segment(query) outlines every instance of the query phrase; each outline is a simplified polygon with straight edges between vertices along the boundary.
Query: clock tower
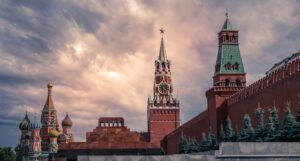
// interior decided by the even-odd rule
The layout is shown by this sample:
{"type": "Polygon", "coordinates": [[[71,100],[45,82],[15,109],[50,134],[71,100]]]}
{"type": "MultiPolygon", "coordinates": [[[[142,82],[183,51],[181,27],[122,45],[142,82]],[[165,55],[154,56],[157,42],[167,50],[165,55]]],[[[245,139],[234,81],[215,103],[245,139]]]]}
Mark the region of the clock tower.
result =
{"type": "Polygon", "coordinates": [[[164,31],[162,28],[160,31],[162,35],[158,59],[155,62],[155,76],[153,90],[153,97],[148,97],[147,110],[148,126],[148,130],[150,137],[150,142],[156,143],[160,143],[161,140],[168,134],[177,128],[180,124],[180,112],[179,105],[180,103],[178,99],[173,97],[173,91],[174,91],[172,82],[171,71],[171,62],[167,58],[164,42],[163,33],[164,35],[164,31]]]}

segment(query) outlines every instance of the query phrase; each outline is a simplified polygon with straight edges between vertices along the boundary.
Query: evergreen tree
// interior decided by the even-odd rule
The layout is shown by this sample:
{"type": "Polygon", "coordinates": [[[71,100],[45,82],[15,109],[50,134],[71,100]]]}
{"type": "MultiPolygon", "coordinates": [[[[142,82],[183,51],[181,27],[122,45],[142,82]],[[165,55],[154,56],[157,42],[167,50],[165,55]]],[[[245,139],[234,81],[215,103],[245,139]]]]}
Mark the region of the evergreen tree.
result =
{"type": "Polygon", "coordinates": [[[193,153],[194,152],[199,152],[199,149],[200,145],[195,138],[194,138],[190,140],[190,147],[189,152],[193,153]]]}
{"type": "Polygon", "coordinates": [[[16,148],[15,146],[16,157],[15,161],[23,161],[23,155],[21,150],[20,149],[19,144],[16,148]]]}
{"type": "Polygon", "coordinates": [[[254,141],[255,133],[251,123],[251,119],[248,114],[245,114],[243,121],[243,127],[240,131],[239,135],[238,136],[238,141],[249,142],[254,141]]]}
{"type": "Polygon", "coordinates": [[[3,147],[5,148],[0,148],[0,160],[3,161],[15,161],[16,156],[13,150],[11,149],[13,148],[7,147],[3,147]]]}
{"type": "Polygon", "coordinates": [[[280,128],[280,123],[278,115],[278,111],[276,107],[277,106],[273,106],[269,111],[270,111],[270,116],[273,122],[273,125],[275,129],[275,131],[279,132],[280,128]]]}
{"type": "Polygon", "coordinates": [[[225,139],[225,135],[223,125],[221,125],[220,132],[220,140],[222,143],[225,139]]]}
{"type": "Polygon", "coordinates": [[[296,119],[295,117],[296,124],[296,128],[293,135],[293,140],[296,141],[300,141],[300,95],[298,95],[297,110],[296,119]]]}
{"type": "Polygon", "coordinates": [[[207,138],[205,133],[202,133],[202,142],[201,140],[199,151],[207,151],[209,148],[209,141],[210,143],[208,136],[207,138]]]}
{"type": "Polygon", "coordinates": [[[298,123],[300,123],[300,95],[298,95],[297,108],[298,112],[297,110],[296,118],[295,118],[298,123]]]}
{"type": "Polygon", "coordinates": [[[275,106],[274,106],[270,109],[269,110],[270,114],[267,126],[267,133],[265,139],[264,137],[264,141],[272,142],[273,141],[278,141],[280,136],[280,132],[279,130],[280,124],[279,126],[278,112],[275,106]]]}
{"type": "Polygon", "coordinates": [[[290,102],[287,102],[286,105],[285,116],[283,124],[280,132],[281,136],[281,140],[286,141],[292,141],[294,136],[293,137],[294,133],[295,129],[296,131],[296,123],[293,116],[292,116],[290,108],[290,102]]]}
{"type": "Polygon", "coordinates": [[[234,130],[233,131],[231,120],[229,116],[228,116],[226,120],[225,133],[224,142],[232,142],[236,141],[236,138],[234,130]]]}
{"type": "Polygon", "coordinates": [[[209,138],[208,136],[208,139],[210,139],[209,144],[210,142],[209,149],[210,150],[214,150],[218,149],[218,146],[215,134],[211,131],[208,133],[209,138]]]}
{"type": "Polygon", "coordinates": [[[182,154],[187,154],[189,151],[190,147],[190,143],[188,139],[185,135],[181,135],[181,136],[178,147],[179,149],[179,153],[182,154]]]}
{"type": "Polygon", "coordinates": [[[264,117],[264,110],[261,108],[259,107],[255,109],[256,121],[255,137],[255,140],[261,142],[263,141],[266,134],[265,130],[264,117]]]}

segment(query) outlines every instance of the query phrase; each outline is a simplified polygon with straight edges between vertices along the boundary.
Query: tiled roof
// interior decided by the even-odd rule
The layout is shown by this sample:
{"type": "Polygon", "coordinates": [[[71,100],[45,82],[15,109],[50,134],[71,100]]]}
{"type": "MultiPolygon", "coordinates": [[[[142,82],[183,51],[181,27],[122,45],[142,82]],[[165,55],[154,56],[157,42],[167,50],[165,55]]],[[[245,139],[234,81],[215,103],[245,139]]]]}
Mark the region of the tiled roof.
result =
{"type": "Polygon", "coordinates": [[[216,63],[219,67],[215,74],[220,74],[218,73],[227,74],[236,74],[245,73],[244,68],[238,44],[224,44],[220,46],[218,52],[217,61],[216,63]],[[226,66],[229,62],[231,65],[238,64],[238,69],[231,68],[230,70],[226,69],[226,66]]]}

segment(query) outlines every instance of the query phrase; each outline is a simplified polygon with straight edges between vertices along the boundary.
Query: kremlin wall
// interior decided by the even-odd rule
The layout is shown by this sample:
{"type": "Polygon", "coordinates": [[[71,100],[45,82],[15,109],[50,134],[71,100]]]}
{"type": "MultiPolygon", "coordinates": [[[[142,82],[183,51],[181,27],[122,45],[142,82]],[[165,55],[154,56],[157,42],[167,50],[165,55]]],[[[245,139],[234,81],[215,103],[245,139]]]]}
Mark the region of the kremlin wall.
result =
{"type": "Polygon", "coordinates": [[[249,114],[252,119],[254,126],[255,124],[255,120],[254,109],[259,106],[266,110],[275,105],[278,109],[280,119],[283,120],[286,101],[291,101],[291,110],[294,116],[299,109],[297,102],[300,91],[300,84],[299,86],[300,78],[300,53],[297,53],[292,56],[296,57],[293,61],[277,69],[256,82],[243,89],[231,96],[229,96],[223,101],[221,106],[216,109],[216,116],[213,116],[216,120],[210,118],[209,109],[207,109],[169,134],[163,139],[162,144],[167,154],[174,154],[178,153],[178,145],[181,135],[183,134],[191,138],[195,138],[200,141],[202,138],[202,132],[208,132],[210,127],[217,123],[219,131],[222,123],[224,125],[227,115],[231,118],[233,126],[237,129],[241,129],[244,114],[249,114]]]}

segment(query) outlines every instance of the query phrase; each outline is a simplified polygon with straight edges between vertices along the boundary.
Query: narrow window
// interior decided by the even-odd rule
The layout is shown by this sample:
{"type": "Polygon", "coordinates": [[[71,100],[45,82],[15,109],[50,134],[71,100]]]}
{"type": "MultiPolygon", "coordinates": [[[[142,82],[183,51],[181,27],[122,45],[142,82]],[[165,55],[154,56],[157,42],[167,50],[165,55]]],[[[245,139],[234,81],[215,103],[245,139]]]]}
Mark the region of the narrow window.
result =
{"type": "Polygon", "coordinates": [[[226,69],[229,70],[231,70],[231,64],[228,62],[226,65],[226,69]]]}
{"type": "Polygon", "coordinates": [[[239,70],[239,64],[236,62],[234,65],[234,70],[239,70]]]}
{"type": "Polygon", "coordinates": [[[241,85],[241,80],[239,79],[236,80],[236,84],[239,88],[241,85]]]}
{"type": "Polygon", "coordinates": [[[228,79],[225,80],[225,85],[226,87],[230,85],[230,80],[228,79]]]}

